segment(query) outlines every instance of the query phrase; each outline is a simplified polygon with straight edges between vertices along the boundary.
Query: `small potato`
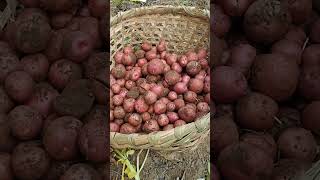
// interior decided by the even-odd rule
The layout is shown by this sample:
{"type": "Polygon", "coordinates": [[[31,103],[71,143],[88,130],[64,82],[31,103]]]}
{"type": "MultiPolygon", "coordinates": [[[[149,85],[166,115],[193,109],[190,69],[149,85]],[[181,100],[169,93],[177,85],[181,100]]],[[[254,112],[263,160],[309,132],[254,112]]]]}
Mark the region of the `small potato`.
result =
{"type": "Polygon", "coordinates": [[[148,104],[146,104],[145,100],[141,98],[142,99],[137,99],[135,102],[135,106],[134,104],[135,109],[138,113],[142,113],[147,112],[149,107],[148,104]]]}
{"type": "Polygon", "coordinates": [[[213,17],[215,17],[215,19],[212,18],[210,19],[211,29],[216,36],[220,38],[224,36],[225,36],[226,33],[229,32],[231,25],[231,20],[229,16],[227,15],[226,14],[220,6],[214,4],[210,4],[211,12],[213,12],[213,17]]]}
{"type": "Polygon", "coordinates": [[[281,159],[275,164],[274,171],[272,177],[273,180],[287,180],[298,177],[302,177],[305,175],[306,171],[310,169],[312,165],[312,163],[310,162],[306,162],[302,160],[292,159],[281,159]]]}
{"type": "Polygon", "coordinates": [[[50,19],[50,23],[53,28],[56,29],[60,29],[65,27],[72,19],[73,15],[71,13],[67,13],[61,12],[63,13],[57,13],[52,15],[50,19]]]}
{"type": "Polygon", "coordinates": [[[7,76],[7,77],[4,84],[6,91],[11,98],[16,101],[20,103],[27,101],[27,100],[31,95],[34,89],[35,82],[33,80],[31,76],[27,73],[23,71],[16,71],[11,73],[7,76]]]}
{"type": "Polygon", "coordinates": [[[296,61],[297,64],[299,64],[301,63],[301,59],[302,51],[301,46],[297,43],[284,39],[273,44],[272,49],[272,53],[281,53],[290,56],[292,60],[296,61]]]}
{"type": "Polygon", "coordinates": [[[159,125],[157,121],[152,119],[153,120],[150,120],[144,123],[143,127],[143,131],[147,133],[155,132],[160,130],[160,129],[159,125]]]}
{"type": "Polygon", "coordinates": [[[186,91],[188,92],[184,93],[184,100],[187,102],[192,103],[196,103],[197,99],[197,94],[195,92],[191,91],[186,91]]]}
{"type": "Polygon", "coordinates": [[[152,60],[147,64],[147,68],[148,72],[149,73],[153,75],[158,75],[162,74],[164,69],[164,65],[162,61],[158,59],[154,59],[152,60]]]}
{"type": "Polygon", "coordinates": [[[169,124],[169,119],[167,115],[165,114],[160,114],[157,119],[157,121],[160,127],[161,126],[163,127],[169,124]]]}
{"type": "Polygon", "coordinates": [[[80,163],[79,163],[71,166],[60,178],[60,180],[80,179],[93,180],[102,180],[102,178],[101,176],[96,169],[95,169],[88,164],[80,163]]]}
{"type": "Polygon", "coordinates": [[[61,58],[62,58],[63,54],[62,53],[62,46],[64,38],[64,33],[65,35],[66,31],[65,29],[61,29],[61,30],[54,31],[53,30],[52,35],[45,50],[44,49],[44,53],[48,59],[51,63],[61,58]]]}
{"type": "Polygon", "coordinates": [[[202,80],[194,78],[190,79],[190,80],[188,84],[188,88],[189,90],[194,92],[198,94],[201,93],[204,88],[204,84],[202,80]]]}
{"type": "Polygon", "coordinates": [[[123,56],[122,60],[122,64],[126,65],[127,66],[132,66],[136,64],[137,57],[136,57],[134,53],[130,53],[126,54],[126,52],[123,56]]]}
{"type": "Polygon", "coordinates": [[[302,114],[301,119],[302,117],[302,123],[303,127],[310,130],[314,132],[318,132],[320,129],[320,125],[318,122],[318,113],[320,109],[320,101],[314,101],[306,106],[303,111],[302,114]]]}
{"type": "Polygon", "coordinates": [[[185,103],[183,99],[178,99],[174,100],[175,105],[177,109],[179,109],[183,107],[184,105],[185,107],[185,103]]]}
{"type": "Polygon", "coordinates": [[[49,63],[47,57],[42,54],[33,54],[35,55],[31,55],[23,57],[20,61],[24,71],[30,74],[34,80],[38,82],[43,80],[46,79],[49,68],[49,63]]]}
{"type": "Polygon", "coordinates": [[[136,133],[136,131],[137,131],[135,127],[128,123],[125,123],[121,125],[120,128],[120,133],[125,134],[129,134],[136,133]]]}
{"type": "Polygon", "coordinates": [[[208,113],[210,111],[210,107],[209,107],[208,103],[204,102],[199,102],[197,105],[197,109],[199,112],[208,113]]]}
{"type": "Polygon", "coordinates": [[[166,104],[166,108],[168,112],[173,111],[177,110],[176,109],[176,106],[174,102],[169,102],[166,104]]]}
{"type": "Polygon", "coordinates": [[[169,85],[174,85],[180,81],[181,77],[181,76],[178,72],[173,70],[169,70],[169,71],[165,73],[164,79],[168,84],[169,85]]]}
{"type": "Polygon", "coordinates": [[[135,56],[139,59],[141,59],[145,57],[145,51],[141,50],[138,50],[135,52],[135,56]]]}
{"type": "Polygon", "coordinates": [[[123,108],[124,107],[118,106],[116,108],[115,106],[114,113],[114,117],[117,119],[121,119],[125,117],[125,112],[123,108]]]}
{"type": "Polygon", "coordinates": [[[178,120],[174,122],[174,126],[175,128],[181,126],[185,125],[186,123],[186,122],[182,120],[178,120]]]}
{"type": "Polygon", "coordinates": [[[3,180],[12,180],[14,175],[13,174],[12,170],[11,169],[11,162],[12,156],[10,154],[6,153],[0,153],[0,175],[3,180]]]}
{"type": "Polygon", "coordinates": [[[178,114],[180,118],[181,119],[187,122],[188,123],[193,122],[195,120],[196,116],[196,109],[189,106],[185,106],[183,107],[178,110],[178,114]]]}
{"type": "MultiPolygon", "coordinates": [[[[91,78],[97,78],[98,74],[99,74],[99,70],[104,69],[106,69],[108,64],[107,63],[109,62],[105,61],[106,56],[107,57],[109,57],[109,53],[107,52],[96,52],[98,53],[93,53],[89,56],[87,61],[85,61],[83,65],[84,69],[84,73],[85,77],[90,79],[91,78]]],[[[107,84],[106,84],[107,86],[109,85],[107,84]]],[[[111,81],[110,84],[111,86],[111,81]]]]}
{"type": "Polygon", "coordinates": [[[41,179],[42,176],[48,171],[50,164],[50,160],[49,156],[45,150],[41,147],[41,145],[36,142],[24,142],[16,146],[12,155],[12,159],[11,161],[12,165],[12,169],[13,171],[15,176],[20,179],[24,179],[28,180],[35,179],[41,179]]]}
{"type": "Polygon", "coordinates": [[[20,63],[18,58],[17,55],[10,53],[3,53],[5,54],[0,54],[0,67],[2,67],[0,73],[0,83],[3,83],[8,75],[9,74],[14,71],[16,71],[20,69],[20,63]]]}
{"type": "Polygon", "coordinates": [[[123,107],[125,111],[125,112],[130,113],[128,112],[133,112],[135,108],[134,105],[135,107],[135,99],[131,98],[127,98],[129,99],[124,99],[123,106],[123,107]]]}
{"type": "Polygon", "coordinates": [[[293,1],[287,0],[285,0],[280,3],[287,3],[289,7],[288,7],[292,17],[292,22],[295,24],[301,24],[305,22],[311,16],[312,10],[312,0],[297,0],[293,1]]]}
{"type": "Polygon", "coordinates": [[[132,125],[133,126],[137,127],[138,126],[142,123],[142,117],[137,113],[132,113],[128,118],[128,123],[132,125]]]}
{"type": "Polygon", "coordinates": [[[154,105],[154,110],[155,114],[159,114],[158,115],[162,114],[166,112],[166,104],[159,100],[155,102],[154,105]]]}
{"type": "Polygon", "coordinates": [[[181,82],[177,82],[179,83],[175,84],[173,88],[176,93],[179,94],[183,94],[187,92],[188,91],[187,84],[188,83],[181,82]]]}
{"type": "Polygon", "coordinates": [[[310,131],[309,131],[305,129],[296,127],[292,127],[287,129],[281,133],[278,139],[277,143],[280,151],[280,155],[285,158],[291,158],[300,159],[300,160],[312,162],[316,156],[317,150],[317,145],[315,139],[310,131]]]}
{"type": "Polygon", "coordinates": [[[151,91],[147,91],[144,97],[145,101],[148,105],[154,104],[157,100],[158,96],[157,98],[157,94],[151,91]]]}
{"type": "Polygon", "coordinates": [[[152,47],[152,45],[148,42],[143,42],[141,46],[141,48],[145,51],[150,51],[152,47]]]}
{"type": "Polygon", "coordinates": [[[109,10],[109,3],[108,5],[107,1],[103,0],[88,0],[88,5],[90,12],[91,15],[95,17],[102,17],[106,15],[109,10]]]}
{"type": "Polygon", "coordinates": [[[119,132],[120,131],[120,127],[117,123],[113,122],[110,122],[110,126],[109,124],[110,128],[110,132],[119,132]]]}

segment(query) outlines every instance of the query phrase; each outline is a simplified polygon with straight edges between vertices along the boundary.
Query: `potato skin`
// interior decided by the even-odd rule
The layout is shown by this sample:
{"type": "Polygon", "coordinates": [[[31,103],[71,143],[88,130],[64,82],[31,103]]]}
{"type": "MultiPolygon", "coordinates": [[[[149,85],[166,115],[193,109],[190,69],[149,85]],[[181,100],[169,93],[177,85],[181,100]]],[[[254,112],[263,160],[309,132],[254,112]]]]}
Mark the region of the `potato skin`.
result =
{"type": "Polygon", "coordinates": [[[274,168],[274,171],[272,177],[273,180],[288,180],[292,178],[297,177],[303,176],[306,171],[311,168],[312,165],[311,162],[307,162],[295,159],[280,159],[277,163],[274,168]]]}
{"type": "Polygon", "coordinates": [[[320,111],[320,101],[314,101],[306,106],[303,111],[301,116],[302,120],[303,127],[310,130],[314,132],[316,132],[320,130],[320,124],[318,120],[318,114],[320,111]]]}
{"type": "Polygon", "coordinates": [[[290,23],[291,25],[291,17],[288,8],[282,3],[276,0],[257,0],[251,4],[246,12],[244,16],[244,20],[243,25],[245,33],[251,40],[255,42],[268,44],[280,39],[286,34],[290,23]]]}
{"type": "Polygon", "coordinates": [[[213,17],[216,17],[210,19],[211,29],[216,36],[220,38],[225,36],[225,34],[229,32],[231,25],[231,20],[230,18],[224,11],[221,7],[215,4],[210,4],[211,12],[213,13],[213,17]]]}
{"type": "Polygon", "coordinates": [[[0,88],[0,113],[6,113],[11,110],[14,107],[14,103],[5,91],[3,87],[1,85],[0,88]]]}
{"type": "Polygon", "coordinates": [[[243,96],[246,95],[247,91],[247,82],[243,74],[237,70],[231,67],[227,66],[220,66],[213,70],[212,75],[211,85],[213,88],[212,93],[212,97],[215,102],[222,103],[231,103],[243,96]]]}
{"type": "Polygon", "coordinates": [[[255,0],[218,0],[218,3],[220,3],[224,9],[227,14],[231,16],[242,16],[250,5],[255,0]]]}
{"type": "Polygon", "coordinates": [[[82,126],[82,122],[79,120],[73,117],[69,116],[63,116],[51,122],[44,133],[43,138],[43,143],[45,147],[45,148],[51,157],[57,160],[71,160],[77,157],[78,153],[78,146],[77,139],[82,126]],[[59,144],[59,146],[56,145],[59,144]]]}
{"type": "Polygon", "coordinates": [[[213,119],[212,123],[213,131],[216,133],[213,133],[213,137],[211,139],[211,143],[215,145],[214,146],[213,151],[217,154],[221,152],[224,148],[231,144],[235,143],[239,141],[239,133],[236,125],[232,118],[225,116],[221,116],[223,117],[220,117],[213,119]]]}
{"type": "Polygon", "coordinates": [[[13,180],[13,174],[11,168],[11,156],[10,154],[1,152],[0,155],[0,176],[2,180],[13,180]]]}
{"type": "Polygon", "coordinates": [[[296,62],[293,62],[284,55],[280,54],[273,53],[275,54],[264,54],[258,55],[253,65],[252,69],[251,86],[253,89],[266,95],[277,101],[282,101],[286,100],[292,96],[296,89],[298,83],[300,72],[299,68],[296,62]]]}
{"type": "Polygon", "coordinates": [[[312,0],[296,0],[292,1],[288,0],[283,0],[285,1],[281,1],[281,3],[285,3],[288,4],[289,11],[292,17],[292,22],[295,24],[301,24],[305,22],[311,15],[312,11],[312,0]]]}
{"type": "Polygon", "coordinates": [[[11,153],[15,146],[16,146],[17,142],[16,138],[12,136],[9,122],[8,117],[6,114],[0,114],[0,151],[3,152],[11,153]]]}
{"type": "Polygon", "coordinates": [[[98,180],[102,180],[101,176],[94,168],[87,164],[82,163],[78,163],[71,166],[60,178],[60,180],[98,180]]]}
{"type": "Polygon", "coordinates": [[[46,151],[41,147],[40,143],[30,141],[32,142],[24,142],[19,144],[14,150],[12,156],[12,165],[13,171],[16,177],[23,180],[34,180],[41,179],[42,176],[46,173],[49,168],[50,164],[50,159],[46,151]]]}
{"type": "Polygon", "coordinates": [[[264,130],[272,128],[275,118],[274,118],[277,114],[278,110],[278,106],[276,102],[272,99],[271,98],[260,93],[253,92],[242,98],[237,102],[236,109],[236,119],[239,124],[244,128],[256,130],[264,130]]]}
{"type": "Polygon", "coordinates": [[[1,69],[0,74],[0,83],[3,83],[8,75],[9,74],[14,71],[21,69],[20,63],[18,58],[17,55],[16,55],[12,53],[4,53],[0,54],[0,65],[1,69]]]}
{"type": "Polygon", "coordinates": [[[49,63],[47,57],[42,54],[38,53],[38,54],[31,55],[23,57],[21,60],[21,64],[23,68],[23,70],[31,75],[34,80],[38,82],[46,79],[49,68],[49,63]]]}
{"type": "Polygon", "coordinates": [[[319,44],[315,44],[307,47],[304,51],[302,57],[302,62],[301,73],[299,83],[299,93],[304,97],[307,99],[312,100],[320,100],[320,50],[320,46],[319,44]]]}
{"type": "Polygon", "coordinates": [[[50,180],[56,180],[60,178],[70,167],[74,162],[70,161],[53,161],[50,163],[50,167],[47,172],[43,178],[43,179],[50,180]]]}
{"type": "Polygon", "coordinates": [[[241,143],[236,143],[225,148],[220,154],[218,158],[218,166],[220,170],[221,175],[226,180],[236,180],[234,179],[241,180],[255,179],[264,180],[269,180],[272,174],[273,168],[273,160],[269,155],[259,148],[253,145],[243,142],[239,142],[241,143]]]}
{"type": "Polygon", "coordinates": [[[277,143],[280,151],[280,155],[285,158],[291,158],[300,159],[300,160],[312,162],[316,156],[317,152],[317,145],[315,139],[310,131],[307,130],[303,128],[296,127],[292,127],[285,130],[281,133],[278,139],[277,143]]]}
{"type": "Polygon", "coordinates": [[[8,115],[11,131],[14,136],[21,140],[28,140],[33,139],[39,135],[40,134],[43,122],[43,118],[39,112],[32,108],[28,106],[22,105],[18,106],[17,106],[12,110],[10,111],[8,115]]]}

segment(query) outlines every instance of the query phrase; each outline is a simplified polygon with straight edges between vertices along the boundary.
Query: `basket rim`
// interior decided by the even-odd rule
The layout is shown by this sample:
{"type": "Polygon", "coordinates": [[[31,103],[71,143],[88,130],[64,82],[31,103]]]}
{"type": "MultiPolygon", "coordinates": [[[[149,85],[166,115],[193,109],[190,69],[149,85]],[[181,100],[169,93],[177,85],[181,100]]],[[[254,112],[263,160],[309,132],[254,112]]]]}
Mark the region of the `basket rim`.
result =
{"type": "MultiPolygon", "coordinates": [[[[146,15],[161,14],[167,14],[169,13],[175,15],[184,15],[202,19],[203,20],[209,21],[210,15],[209,11],[206,9],[201,9],[196,7],[188,6],[183,6],[161,5],[157,5],[155,6],[150,6],[135,8],[123,12],[119,12],[116,16],[112,17],[111,16],[110,25],[111,30],[115,26],[122,21],[127,20],[132,18],[146,15]]],[[[159,134],[170,134],[174,133],[177,129],[190,128],[194,128],[194,132],[197,130],[193,127],[197,127],[201,124],[205,124],[204,131],[201,133],[207,135],[210,130],[210,112],[205,115],[199,118],[195,121],[191,123],[165,131],[160,131],[147,134],[143,133],[139,133],[125,134],[117,132],[110,132],[110,144],[112,148],[118,148],[113,146],[114,137],[118,135],[135,138],[148,139],[156,136],[159,134]]],[[[139,149],[138,147],[134,147],[134,149],[139,149]]],[[[111,59],[111,52],[110,54],[110,61],[111,59]]],[[[130,146],[128,143],[128,147],[130,146]]]]}

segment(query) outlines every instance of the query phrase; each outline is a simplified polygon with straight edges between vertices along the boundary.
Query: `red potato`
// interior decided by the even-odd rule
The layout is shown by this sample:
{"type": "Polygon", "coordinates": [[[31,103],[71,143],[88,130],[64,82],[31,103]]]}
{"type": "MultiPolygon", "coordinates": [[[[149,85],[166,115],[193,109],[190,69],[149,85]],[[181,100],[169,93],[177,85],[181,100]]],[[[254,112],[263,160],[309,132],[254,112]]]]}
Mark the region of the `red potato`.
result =
{"type": "Polygon", "coordinates": [[[272,49],[272,53],[281,53],[289,56],[293,59],[292,60],[296,61],[297,64],[299,64],[301,63],[301,59],[302,51],[301,45],[298,44],[288,40],[284,39],[279,41],[274,44],[273,43],[272,49]]]}
{"type": "Polygon", "coordinates": [[[279,137],[277,143],[280,151],[280,155],[285,158],[291,158],[300,159],[300,160],[312,162],[316,156],[317,152],[317,146],[316,141],[311,132],[305,129],[296,127],[292,127],[294,128],[289,128],[282,132],[279,137]]]}
{"type": "Polygon", "coordinates": [[[145,101],[148,105],[154,104],[157,100],[157,94],[151,91],[147,91],[144,97],[145,101]]]}
{"type": "Polygon", "coordinates": [[[35,83],[32,78],[29,74],[23,71],[16,71],[11,73],[7,76],[7,77],[4,84],[6,90],[9,96],[14,100],[20,103],[22,103],[26,101],[31,95],[34,89],[34,85],[35,83]]]}
{"type": "Polygon", "coordinates": [[[115,94],[119,94],[121,89],[121,86],[118,84],[113,84],[111,87],[112,92],[115,94]]]}
{"type": "Polygon", "coordinates": [[[236,119],[238,123],[239,123],[241,127],[256,130],[264,130],[272,128],[275,121],[275,118],[277,114],[279,109],[277,104],[274,100],[267,96],[263,94],[253,92],[255,93],[251,93],[244,97],[239,100],[236,106],[236,119]]]}
{"type": "Polygon", "coordinates": [[[117,51],[115,55],[114,54],[114,59],[117,64],[121,64],[122,62],[123,56],[124,58],[124,53],[121,51],[117,51]]]}
{"type": "Polygon", "coordinates": [[[138,126],[142,123],[142,117],[137,113],[133,113],[129,115],[128,119],[128,123],[132,125],[133,126],[137,127],[138,126]]]}
{"type": "Polygon", "coordinates": [[[152,87],[151,88],[150,90],[155,93],[158,97],[161,97],[164,90],[164,87],[162,85],[158,84],[152,87]]]}
{"type": "Polygon", "coordinates": [[[210,112],[210,108],[208,104],[209,103],[203,102],[199,102],[197,105],[197,110],[200,112],[206,113],[210,112]]]}
{"type": "Polygon", "coordinates": [[[179,119],[179,117],[177,113],[175,112],[167,112],[166,114],[168,118],[170,123],[172,124],[179,119]]]}
{"type": "Polygon", "coordinates": [[[14,109],[9,112],[8,117],[12,134],[16,137],[21,140],[28,140],[36,138],[39,134],[40,134],[43,123],[43,119],[40,113],[29,106],[21,105],[14,108],[14,109]]]}
{"type": "Polygon", "coordinates": [[[123,119],[115,119],[114,122],[115,123],[119,125],[119,127],[125,123],[123,119]]]}
{"type": "Polygon", "coordinates": [[[168,99],[172,101],[176,100],[178,95],[177,94],[175,91],[170,91],[168,94],[168,99]]]}
{"type": "Polygon", "coordinates": [[[157,55],[155,50],[149,50],[151,51],[147,51],[145,55],[145,56],[148,61],[150,61],[157,58],[157,55]]]}
{"type": "Polygon", "coordinates": [[[179,109],[183,107],[184,105],[185,107],[185,103],[183,99],[178,99],[174,100],[175,105],[177,109],[179,109]]]}
{"type": "Polygon", "coordinates": [[[307,38],[305,33],[303,29],[300,27],[296,27],[294,26],[290,28],[288,32],[285,36],[285,40],[286,39],[290,41],[293,41],[299,44],[301,48],[303,46],[307,38]]]}
{"type": "Polygon", "coordinates": [[[142,43],[141,48],[145,51],[150,51],[152,47],[152,46],[148,41],[147,43],[146,41],[142,43]]]}
{"type": "Polygon", "coordinates": [[[176,109],[176,106],[174,102],[169,102],[166,104],[166,108],[168,112],[173,111],[177,110],[176,109]]]}
{"type": "Polygon", "coordinates": [[[155,102],[154,105],[154,110],[155,114],[159,114],[158,115],[162,114],[166,112],[166,104],[159,100],[155,102]]]}
{"type": "Polygon", "coordinates": [[[62,46],[64,38],[64,33],[65,35],[66,31],[65,29],[60,29],[62,30],[52,31],[52,35],[45,50],[44,49],[44,53],[48,59],[51,63],[61,58],[62,58],[63,55],[62,50],[62,46]]]}
{"type": "Polygon", "coordinates": [[[122,105],[124,98],[122,96],[118,95],[114,95],[112,98],[114,100],[112,100],[114,105],[118,106],[122,105]]]}
{"type": "Polygon", "coordinates": [[[281,2],[284,3],[288,4],[289,11],[292,17],[292,22],[295,24],[301,24],[305,22],[311,15],[312,11],[312,0],[297,0],[293,1],[287,0],[285,0],[281,2]]]}
{"type": "Polygon", "coordinates": [[[141,115],[143,122],[145,122],[151,120],[151,116],[149,112],[145,112],[141,114],[141,115]]]}
{"type": "Polygon", "coordinates": [[[142,127],[144,132],[149,133],[159,131],[160,129],[158,122],[155,120],[152,119],[144,123],[143,127],[142,127]]]}
{"type": "Polygon", "coordinates": [[[199,50],[198,48],[197,55],[199,59],[206,59],[207,57],[207,50],[203,48],[200,48],[199,50]]]}
{"type": "Polygon", "coordinates": [[[0,151],[3,152],[11,153],[14,148],[15,147],[17,143],[17,139],[13,136],[11,131],[10,126],[8,119],[8,116],[5,114],[0,114],[0,151]]]}
{"type": "Polygon", "coordinates": [[[8,75],[10,73],[14,71],[15,71],[19,70],[21,66],[18,58],[15,54],[9,53],[2,53],[4,54],[0,54],[0,65],[1,69],[0,74],[0,82],[3,83],[8,75]]]}
{"type": "Polygon", "coordinates": [[[204,85],[203,81],[199,80],[200,79],[193,78],[192,80],[191,78],[188,84],[188,88],[189,90],[194,92],[198,94],[201,93],[204,87],[204,85]]]}
{"type": "Polygon", "coordinates": [[[141,98],[140,98],[136,100],[134,105],[135,109],[138,113],[142,113],[147,112],[149,107],[148,104],[146,104],[145,100],[141,98]]]}
{"type": "Polygon", "coordinates": [[[122,64],[126,65],[127,66],[132,66],[136,63],[137,57],[132,53],[128,53],[127,55],[126,52],[123,56],[122,60],[122,64]]]}
{"type": "Polygon", "coordinates": [[[186,69],[186,71],[188,75],[193,76],[197,75],[200,71],[201,70],[201,66],[199,62],[195,61],[191,61],[187,64],[186,69]]]}
{"type": "Polygon", "coordinates": [[[120,119],[124,118],[126,114],[122,106],[118,106],[114,108],[114,116],[116,119],[120,119]]]}
{"type": "Polygon", "coordinates": [[[116,84],[120,85],[121,88],[124,88],[126,80],[125,82],[125,79],[118,79],[117,81],[116,79],[116,84]]]}
{"type": "Polygon", "coordinates": [[[174,126],[175,128],[181,126],[185,125],[186,123],[186,122],[182,120],[178,120],[174,122],[174,126]]]}
{"type": "Polygon", "coordinates": [[[73,61],[73,62],[80,63],[82,62],[89,56],[93,49],[93,43],[91,38],[89,34],[81,31],[74,31],[67,33],[64,37],[64,39],[62,47],[62,51],[65,56],[69,59],[73,61]]]}
{"type": "Polygon", "coordinates": [[[204,99],[206,103],[210,104],[210,98],[211,100],[210,95],[210,93],[208,93],[206,94],[204,99]]]}
{"type": "Polygon", "coordinates": [[[198,99],[197,98],[197,94],[195,92],[191,91],[188,91],[184,93],[184,100],[187,102],[192,103],[196,103],[198,99]]]}
{"type": "Polygon", "coordinates": [[[244,20],[243,25],[245,33],[249,39],[255,42],[269,44],[278,40],[286,34],[291,23],[291,16],[288,7],[283,3],[279,3],[278,1],[260,0],[255,0],[249,7],[244,16],[244,20]],[[261,9],[265,9],[262,12],[261,9]]]}
{"type": "MultiPolygon", "coordinates": [[[[139,67],[141,67],[141,68],[145,65],[146,65],[148,61],[144,58],[138,59],[138,63],[137,61],[139,67]]],[[[143,72],[143,74],[144,74],[144,73],[143,72]]]]}
{"type": "Polygon", "coordinates": [[[217,5],[213,4],[210,4],[210,8],[213,13],[213,17],[215,17],[215,19],[212,18],[210,19],[211,29],[216,36],[220,38],[224,36],[225,36],[225,34],[229,32],[231,25],[231,20],[229,16],[225,14],[225,13],[221,7],[217,5]]]}
{"type": "Polygon", "coordinates": [[[166,44],[165,40],[161,39],[159,42],[159,44],[157,46],[157,51],[161,53],[162,52],[166,50],[166,44]]]}
{"type": "Polygon", "coordinates": [[[153,75],[159,75],[163,73],[164,65],[162,61],[158,59],[154,59],[150,61],[147,65],[147,69],[148,73],[152,74],[153,75]]]}
{"type": "Polygon", "coordinates": [[[133,87],[131,90],[126,93],[126,97],[131,98],[137,99],[138,98],[140,94],[139,89],[138,87],[133,87]]]}
{"type": "Polygon", "coordinates": [[[211,139],[211,143],[215,144],[214,145],[213,151],[218,154],[219,153],[226,147],[230,145],[239,141],[239,133],[236,125],[232,118],[225,116],[221,116],[223,117],[220,117],[213,119],[212,123],[213,125],[213,131],[216,133],[213,133],[213,137],[211,139]]]}
{"type": "Polygon", "coordinates": [[[14,106],[14,103],[6,92],[4,88],[1,85],[0,90],[0,113],[6,113],[11,110],[14,106]]]}
{"type": "Polygon", "coordinates": [[[12,180],[14,176],[12,171],[11,168],[11,162],[12,156],[10,154],[6,153],[0,153],[0,175],[3,180],[12,180]]]}
{"type": "Polygon", "coordinates": [[[46,79],[48,70],[49,70],[49,63],[47,57],[42,54],[36,54],[32,55],[29,55],[22,58],[20,62],[21,62],[21,66],[22,66],[24,71],[30,74],[34,80],[38,82],[43,80],[46,79]]]}
{"type": "Polygon", "coordinates": [[[248,75],[250,68],[252,64],[255,59],[256,55],[256,49],[252,46],[249,44],[241,44],[236,46],[231,49],[230,59],[228,60],[228,64],[238,70],[246,76],[248,75]]]}
{"type": "Polygon", "coordinates": [[[185,106],[183,107],[178,110],[178,114],[180,118],[181,119],[187,122],[188,123],[193,122],[196,118],[196,109],[189,106],[185,106]]]}
{"type": "Polygon", "coordinates": [[[113,122],[110,122],[110,126],[109,124],[110,128],[110,132],[119,132],[120,131],[120,127],[117,123],[113,122]]]}
{"type": "Polygon", "coordinates": [[[312,163],[299,160],[295,159],[280,159],[275,165],[272,177],[273,180],[286,180],[295,178],[300,177],[304,177],[306,172],[312,167],[312,163]]]}
{"type": "Polygon", "coordinates": [[[178,94],[182,94],[188,91],[187,84],[182,82],[177,82],[179,83],[175,84],[173,88],[176,93],[178,94]]]}
{"type": "Polygon", "coordinates": [[[56,29],[60,29],[66,27],[66,25],[70,22],[71,22],[73,15],[71,13],[67,13],[63,12],[61,13],[57,13],[52,15],[50,19],[50,23],[53,28],[56,29]]]}
{"type": "Polygon", "coordinates": [[[320,43],[320,37],[319,33],[320,29],[320,19],[317,20],[317,21],[313,23],[310,34],[310,38],[312,42],[319,43],[320,43]]]}
{"type": "Polygon", "coordinates": [[[131,88],[136,86],[136,83],[133,81],[129,80],[125,82],[125,85],[126,89],[130,90],[131,88]]]}
{"type": "Polygon", "coordinates": [[[131,45],[128,45],[124,47],[123,50],[124,54],[129,54],[134,53],[134,51],[131,45]]]}
{"type": "Polygon", "coordinates": [[[187,56],[183,55],[179,58],[178,62],[181,67],[186,67],[188,63],[188,59],[187,56]]]}
{"type": "Polygon", "coordinates": [[[225,148],[220,154],[218,158],[218,165],[220,172],[222,176],[226,180],[236,180],[261,179],[260,177],[267,178],[265,179],[270,179],[273,171],[273,159],[261,149],[253,145],[243,142],[239,142],[241,143],[236,143],[225,148]]]}
{"type": "Polygon", "coordinates": [[[171,65],[171,69],[179,73],[181,73],[183,69],[182,68],[179,64],[180,63],[174,63],[171,65]]]}
{"type": "Polygon", "coordinates": [[[110,116],[109,114],[110,121],[114,121],[114,117],[113,110],[110,110],[110,116]]]}
{"type": "Polygon", "coordinates": [[[177,62],[178,56],[177,58],[177,54],[172,54],[166,53],[165,60],[166,58],[166,62],[168,65],[172,65],[172,64],[177,62]]]}
{"type": "Polygon", "coordinates": [[[246,133],[240,137],[240,141],[250,144],[254,145],[260,148],[273,158],[273,159],[276,158],[277,152],[277,145],[275,141],[271,135],[267,133],[246,133]]]}
{"type": "Polygon", "coordinates": [[[277,53],[272,54],[264,54],[258,55],[252,67],[252,72],[251,85],[252,89],[256,90],[272,98],[277,101],[283,101],[288,99],[292,96],[295,91],[298,84],[300,72],[299,66],[295,61],[291,61],[287,56],[277,53]]]}
{"type": "Polygon", "coordinates": [[[159,126],[163,127],[169,124],[169,119],[167,115],[165,114],[160,114],[157,119],[157,121],[159,125],[159,126]]]}
{"type": "Polygon", "coordinates": [[[137,132],[137,129],[135,127],[128,123],[125,123],[121,125],[120,128],[120,133],[125,134],[132,134],[137,132]]]}
{"type": "Polygon", "coordinates": [[[15,148],[11,158],[11,162],[12,170],[15,176],[19,179],[27,179],[25,180],[34,179],[41,179],[45,174],[48,170],[50,165],[50,158],[46,151],[41,147],[40,143],[31,141],[32,142],[25,142],[21,143],[15,148]]]}
{"type": "Polygon", "coordinates": [[[107,1],[103,0],[88,0],[88,5],[90,12],[91,15],[95,17],[102,17],[106,15],[109,10],[109,3],[108,5],[107,1]]]}
{"type": "Polygon", "coordinates": [[[50,66],[48,77],[49,81],[53,86],[59,90],[62,90],[67,84],[76,80],[81,79],[82,75],[82,70],[80,66],[80,65],[77,64],[65,59],[60,59],[62,60],[57,61],[50,66]]]}
{"type": "Polygon", "coordinates": [[[173,70],[168,70],[170,71],[166,72],[164,77],[165,81],[169,84],[168,85],[172,86],[170,85],[174,85],[180,81],[181,77],[181,76],[178,72],[173,70]]]}
{"type": "MultiPolygon", "coordinates": [[[[145,51],[141,50],[137,50],[135,53],[135,55],[137,58],[138,59],[144,59],[145,55],[145,51]]],[[[146,59],[145,58],[145,60],[146,60],[146,59]]]]}
{"type": "Polygon", "coordinates": [[[60,180],[78,179],[99,180],[102,180],[102,178],[98,171],[88,164],[83,163],[79,163],[71,166],[60,178],[60,180]]]}
{"type": "Polygon", "coordinates": [[[227,15],[228,14],[230,16],[242,16],[250,5],[255,0],[242,0],[238,1],[234,0],[227,0],[225,1],[223,0],[218,1],[218,2],[223,8],[227,15]]]}
{"type": "Polygon", "coordinates": [[[301,117],[301,121],[304,128],[308,129],[314,132],[318,132],[319,129],[320,131],[320,125],[318,122],[318,113],[320,109],[320,101],[313,101],[313,102],[309,104],[303,109],[301,117]]]}
{"type": "Polygon", "coordinates": [[[53,110],[52,104],[55,98],[59,95],[58,91],[54,89],[51,85],[43,83],[44,84],[39,84],[36,86],[34,91],[29,99],[27,100],[26,105],[27,105],[33,108],[39,112],[42,116],[47,117],[53,110]]]}

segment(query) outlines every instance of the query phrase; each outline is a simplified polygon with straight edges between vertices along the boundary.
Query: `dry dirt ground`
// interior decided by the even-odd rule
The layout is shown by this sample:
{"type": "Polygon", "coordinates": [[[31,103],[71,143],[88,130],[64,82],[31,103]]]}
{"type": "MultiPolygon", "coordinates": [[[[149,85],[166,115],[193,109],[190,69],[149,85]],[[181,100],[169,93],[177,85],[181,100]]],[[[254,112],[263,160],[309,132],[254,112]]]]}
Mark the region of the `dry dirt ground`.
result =
{"type": "MultiPolygon", "coordinates": [[[[210,149],[209,138],[206,138],[204,142],[198,146],[198,148],[194,150],[181,153],[172,153],[164,155],[158,152],[154,151],[150,151],[150,152],[144,167],[140,175],[141,180],[183,180],[196,180],[201,178],[205,178],[208,174],[208,164],[210,157],[210,149]]],[[[138,7],[154,5],[184,5],[195,6],[203,8],[209,7],[209,0],[149,0],[145,3],[134,3],[127,0],[113,0],[111,4],[111,15],[114,16],[119,12],[138,7]]],[[[111,162],[111,180],[121,180],[122,165],[111,162]]],[[[131,161],[135,165],[137,152],[133,156],[131,161]]],[[[143,159],[144,155],[140,155],[140,159],[143,159]]]]}

